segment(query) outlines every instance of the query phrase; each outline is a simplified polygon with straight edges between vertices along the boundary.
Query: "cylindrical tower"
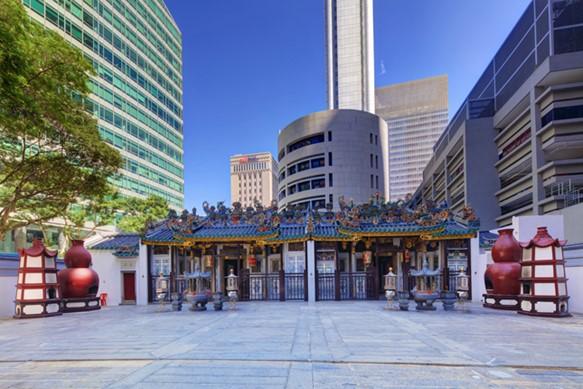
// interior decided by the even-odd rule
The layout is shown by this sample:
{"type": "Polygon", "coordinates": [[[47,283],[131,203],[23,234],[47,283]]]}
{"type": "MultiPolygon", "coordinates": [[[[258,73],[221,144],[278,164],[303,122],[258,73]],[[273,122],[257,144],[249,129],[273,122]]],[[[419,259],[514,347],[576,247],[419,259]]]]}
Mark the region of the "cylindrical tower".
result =
{"type": "Polygon", "coordinates": [[[377,115],[362,111],[352,110],[329,110],[310,114],[296,120],[281,130],[278,139],[279,178],[278,195],[278,205],[281,210],[290,205],[310,206],[315,209],[324,207],[330,202],[336,210],[339,196],[343,196],[348,201],[352,199],[356,203],[367,202],[371,196],[377,193],[386,198],[388,191],[388,139],[387,126],[385,121],[377,115]]]}

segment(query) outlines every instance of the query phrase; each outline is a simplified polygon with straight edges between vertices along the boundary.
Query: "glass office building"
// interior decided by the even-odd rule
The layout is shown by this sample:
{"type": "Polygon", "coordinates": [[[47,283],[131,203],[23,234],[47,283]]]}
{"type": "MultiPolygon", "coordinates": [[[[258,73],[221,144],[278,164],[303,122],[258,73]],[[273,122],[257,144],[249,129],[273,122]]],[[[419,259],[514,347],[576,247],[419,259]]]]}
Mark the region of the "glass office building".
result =
{"type": "Polygon", "coordinates": [[[105,141],[120,151],[123,158],[123,167],[112,181],[122,194],[132,196],[158,195],[166,199],[173,208],[182,209],[184,197],[183,163],[182,38],[180,31],[162,0],[22,0],[32,19],[51,29],[58,31],[73,45],[82,50],[97,72],[90,84],[93,93],[87,103],[87,107],[98,119],[99,132],[105,141]]]}

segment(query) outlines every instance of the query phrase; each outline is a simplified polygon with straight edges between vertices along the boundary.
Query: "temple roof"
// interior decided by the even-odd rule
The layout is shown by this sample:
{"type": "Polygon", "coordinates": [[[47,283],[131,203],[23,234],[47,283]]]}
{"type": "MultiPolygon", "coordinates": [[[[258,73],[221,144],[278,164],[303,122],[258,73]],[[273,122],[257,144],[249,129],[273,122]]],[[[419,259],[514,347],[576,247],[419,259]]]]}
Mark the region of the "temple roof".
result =
{"type": "Polygon", "coordinates": [[[139,248],[140,236],[137,234],[116,234],[118,235],[111,236],[90,247],[91,250],[109,250],[113,251],[113,255],[119,257],[137,257],[139,254],[139,248]]]}
{"type": "Polygon", "coordinates": [[[221,203],[212,207],[205,203],[204,208],[206,216],[198,216],[195,208],[192,213],[185,211],[179,216],[173,211],[166,220],[150,226],[142,241],[147,244],[162,244],[189,245],[199,242],[262,242],[266,244],[312,240],[356,241],[362,238],[412,236],[416,236],[426,240],[440,240],[470,238],[475,236],[479,226],[479,221],[470,208],[465,208],[456,215],[448,209],[446,204],[435,205],[431,203],[425,204],[415,209],[408,208],[404,202],[387,203],[377,196],[368,203],[356,206],[339,198],[340,210],[333,213],[330,206],[324,211],[320,210],[293,208],[279,212],[276,206],[265,208],[259,205],[242,210],[240,204],[235,203],[233,208],[227,208],[221,203]]]}

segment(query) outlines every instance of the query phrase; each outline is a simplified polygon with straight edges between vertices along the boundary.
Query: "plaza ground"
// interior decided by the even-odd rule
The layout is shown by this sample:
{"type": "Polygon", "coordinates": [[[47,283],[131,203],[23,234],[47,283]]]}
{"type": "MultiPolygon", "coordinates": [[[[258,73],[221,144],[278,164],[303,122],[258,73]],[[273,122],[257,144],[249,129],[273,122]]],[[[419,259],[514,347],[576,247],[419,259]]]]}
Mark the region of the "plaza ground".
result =
{"type": "Polygon", "coordinates": [[[302,302],[240,303],[236,311],[176,312],[160,312],[157,306],[134,306],[108,307],[100,311],[71,314],[46,319],[0,320],[0,388],[83,388],[104,387],[176,388],[185,387],[272,388],[406,387],[583,387],[583,316],[560,319],[544,319],[485,309],[472,304],[469,312],[444,312],[440,304],[438,312],[416,312],[384,311],[382,301],[375,302],[322,302],[310,304],[302,302]]]}

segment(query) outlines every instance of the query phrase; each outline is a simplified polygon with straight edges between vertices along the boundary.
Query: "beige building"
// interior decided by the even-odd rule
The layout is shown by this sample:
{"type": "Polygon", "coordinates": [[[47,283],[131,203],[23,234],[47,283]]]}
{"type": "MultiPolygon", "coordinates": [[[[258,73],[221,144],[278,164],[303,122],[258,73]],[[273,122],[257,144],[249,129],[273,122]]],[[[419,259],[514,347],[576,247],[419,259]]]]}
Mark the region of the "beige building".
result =
{"type": "Polygon", "coordinates": [[[423,179],[423,171],[433,153],[433,146],[447,125],[448,121],[448,75],[441,75],[382,87],[376,89],[376,114],[384,119],[388,126],[389,192],[389,200],[394,201],[405,198],[409,194],[413,194],[421,183],[423,179]]]}
{"type": "Polygon", "coordinates": [[[270,152],[262,152],[261,153],[243,154],[238,154],[230,157],[231,189],[231,203],[239,202],[244,207],[253,206],[256,200],[264,206],[269,206],[276,197],[278,183],[277,179],[278,165],[270,152]]]}

